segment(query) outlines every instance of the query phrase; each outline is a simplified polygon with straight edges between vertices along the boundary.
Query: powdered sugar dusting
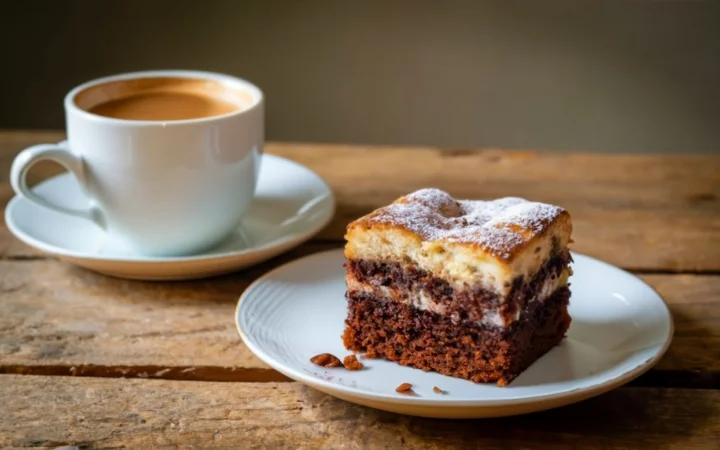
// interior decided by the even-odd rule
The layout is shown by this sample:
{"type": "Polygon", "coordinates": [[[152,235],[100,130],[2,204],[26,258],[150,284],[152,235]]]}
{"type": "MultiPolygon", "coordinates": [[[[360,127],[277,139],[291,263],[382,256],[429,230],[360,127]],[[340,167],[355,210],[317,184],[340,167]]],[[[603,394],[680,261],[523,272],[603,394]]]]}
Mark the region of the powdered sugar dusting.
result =
{"type": "Polygon", "coordinates": [[[387,206],[376,211],[366,218],[368,223],[382,223],[402,227],[416,234],[426,241],[443,241],[478,245],[499,257],[509,258],[512,250],[530,240],[544,229],[563,212],[562,208],[548,204],[532,202],[516,197],[507,197],[491,201],[457,200],[444,191],[437,189],[422,189],[406,196],[387,206]]]}

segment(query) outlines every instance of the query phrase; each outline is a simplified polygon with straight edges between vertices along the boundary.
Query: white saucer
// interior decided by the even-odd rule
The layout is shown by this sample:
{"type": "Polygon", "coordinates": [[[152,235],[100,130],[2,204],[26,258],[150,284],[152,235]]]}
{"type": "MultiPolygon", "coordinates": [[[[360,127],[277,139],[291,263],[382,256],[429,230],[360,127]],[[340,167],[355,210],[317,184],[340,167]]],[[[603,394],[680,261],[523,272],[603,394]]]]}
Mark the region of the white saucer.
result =
{"type": "Polygon", "coordinates": [[[507,387],[499,387],[493,384],[480,384],[401,366],[384,360],[361,360],[366,368],[357,372],[341,368],[323,368],[308,362],[312,356],[327,352],[341,358],[351,353],[343,347],[341,339],[346,309],[342,250],[333,250],[299,259],[274,270],[252,284],[241,297],[236,313],[236,324],[245,344],[264,362],[285,375],[341,399],[384,410],[413,415],[442,418],[472,418],[505,416],[543,410],[579,401],[605,392],[630,381],[645,372],[657,362],[669,346],[673,332],[672,318],[660,295],[638,278],[620,269],[586,256],[574,254],[570,313],[573,320],[566,339],[534,364],[507,387]],[[396,387],[405,382],[413,384],[414,396],[394,392],[396,387]],[[446,390],[445,395],[433,392],[434,385],[446,390]]]}
{"type": "MultiPolygon", "coordinates": [[[[189,279],[216,275],[241,269],[262,262],[303,242],[322,229],[332,218],[334,211],[334,199],[331,190],[323,180],[308,168],[281,157],[266,154],[263,158],[255,199],[237,232],[215,247],[201,254],[185,257],[149,257],[136,255],[114,246],[104,231],[91,222],[43,208],[17,196],[10,201],[6,209],[5,220],[11,232],[25,243],[57,257],[95,271],[118,277],[152,280],[189,279]]],[[[88,200],[73,177],[63,173],[40,184],[34,189],[38,194],[56,203],[75,208],[87,206],[88,200]]]]}

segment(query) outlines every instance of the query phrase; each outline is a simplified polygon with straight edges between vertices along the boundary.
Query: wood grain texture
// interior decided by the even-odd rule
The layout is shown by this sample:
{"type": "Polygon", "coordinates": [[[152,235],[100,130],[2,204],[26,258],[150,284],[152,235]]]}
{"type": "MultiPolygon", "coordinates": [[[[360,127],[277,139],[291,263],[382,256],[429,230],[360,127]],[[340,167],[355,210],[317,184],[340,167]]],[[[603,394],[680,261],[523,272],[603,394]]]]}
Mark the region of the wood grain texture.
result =
{"type": "MultiPolygon", "coordinates": [[[[267,263],[240,273],[194,282],[141,282],[111,278],[53,260],[0,261],[0,293],[4,311],[0,318],[0,372],[170,378],[175,379],[223,380],[277,380],[283,378],[255,358],[242,344],[235,329],[234,310],[240,294],[253,280],[273,267],[303,255],[336,247],[337,244],[315,244],[306,245],[267,263]]],[[[674,341],[666,356],[656,368],[661,371],[689,371],[704,380],[703,385],[720,380],[720,275],[645,275],[644,279],[656,288],[669,304],[675,319],[676,331],[674,341]]]]}
{"type": "Polygon", "coordinates": [[[150,282],[130,281],[107,277],[54,260],[0,261],[0,291],[3,313],[0,317],[0,372],[198,379],[259,381],[286,379],[262,363],[242,344],[234,325],[234,312],[239,296],[251,282],[271,268],[295,258],[337,246],[333,244],[308,244],[273,260],[237,274],[197,281],[181,282],[150,282]]]}
{"type": "Polygon", "coordinates": [[[5,409],[0,425],[0,447],[54,448],[65,444],[85,448],[237,448],[350,449],[381,448],[444,449],[451,448],[626,449],[630,448],[695,449],[716,449],[720,438],[720,392],[673,389],[623,388],[582,403],[542,413],[501,419],[469,420],[437,420],[407,417],[354,405],[332,398],[296,383],[200,383],[159,380],[116,380],[84,378],[0,375],[0,393],[5,409]]]}
{"type": "MultiPolygon", "coordinates": [[[[591,155],[489,150],[480,151],[270,143],[267,150],[309,166],[328,181],[339,200],[335,219],[314,241],[269,262],[239,273],[200,281],[153,283],[109,278],[57,261],[14,240],[0,216],[0,384],[0,447],[159,448],[479,448],[611,448],[716,448],[720,438],[720,271],[720,157],[591,155]],[[714,390],[625,387],[580,404],[523,417],[476,421],[441,421],[400,416],[342,402],[288,380],[256,359],[239,340],[232,315],[239,295],[257,277],[273,267],[306,254],[340,246],[345,223],[416,188],[438,186],[462,198],[486,198],[515,195],[558,204],[570,209],[575,223],[575,250],[623,267],[648,272],[643,278],[663,295],[672,310],[677,333],[663,361],[634,384],[649,386],[695,386],[714,390]]],[[[0,206],[13,196],[6,176],[15,153],[29,145],[63,139],[59,132],[0,132],[0,206]]],[[[40,164],[32,171],[31,184],[61,171],[55,164],[40,164]]]]}
{"type": "MultiPolygon", "coordinates": [[[[520,196],[561,205],[572,213],[575,227],[575,250],[629,269],[671,271],[720,272],[720,156],[649,156],[574,154],[560,154],[548,152],[380,147],[316,144],[269,143],[266,151],[295,160],[313,169],[328,181],[337,197],[338,207],[334,220],[317,238],[341,241],[347,222],[415,189],[431,186],[442,188],[460,198],[492,198],[504,196],[520,196]]],[[[0,137],[0,201],[10,200],[11,194],[6,178],[13,155],[26,146],[40,142],[53,142],[62,139],[61,133],[1,132],[0,137]]],[[[57,167],[46,165],[33,171],[33,180],[57,173],[57,167]]],[[[7,243],[0,247],[21,257],[27,248],[11,246],[7,243]]]]}

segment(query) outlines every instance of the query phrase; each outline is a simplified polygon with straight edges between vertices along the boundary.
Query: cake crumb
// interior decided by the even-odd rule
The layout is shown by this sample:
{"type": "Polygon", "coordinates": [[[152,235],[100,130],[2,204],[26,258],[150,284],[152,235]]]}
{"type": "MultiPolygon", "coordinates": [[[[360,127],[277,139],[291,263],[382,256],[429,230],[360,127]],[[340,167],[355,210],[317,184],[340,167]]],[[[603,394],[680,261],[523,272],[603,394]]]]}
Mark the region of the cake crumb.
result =
{"type": "Polygon", "coordinates": [[[323,353],[315,356],[310,359],[310,362],[317,365],[329,368],[342,366],[341,360],[333,355],[328,353],[323,353]]]}
{"type": "Polygon", "coordinates": [[[364,365],[362,363],[358,361],[356,356],[354,354],[350,354],[345,357],[343,361],[343,364],[347,370],[354,371],[363,369],[364,365]]]}
{"type": "Polygon", "coordinates": [[[445,391],[437,386],[434,386],[432,391],[438,394],[445,394],[445,391]]]}
{"type": "Polygon", "coordinates": [[[409,394],[413,393],[412,386],[412,384],[408,383],[402,383],[402,384],[398,386],[395,390],[396,392],[404,394],[409,394]]]}

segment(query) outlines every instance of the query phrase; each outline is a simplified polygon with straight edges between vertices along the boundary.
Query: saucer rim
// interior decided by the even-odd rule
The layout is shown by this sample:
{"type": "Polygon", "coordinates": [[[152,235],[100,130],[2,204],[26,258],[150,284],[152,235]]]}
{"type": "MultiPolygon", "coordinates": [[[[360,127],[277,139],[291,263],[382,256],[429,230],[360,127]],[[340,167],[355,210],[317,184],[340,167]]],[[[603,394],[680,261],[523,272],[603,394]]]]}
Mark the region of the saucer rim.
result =
{"type": "MultiPolygon", "coordinates": [[[[622,272],[652,291],[660,301],[658,307],[662,308],[667,321],[667,332],[662,343],[655,343],[661,347],[649,358],[616,377],[610,378],[598,383],[561,392],[510,399],[474,400],[408,397],[399,397],[388,394],[370,392],[357,388],[340,385],[312,376],[274,359],[246,336],[240,325],[240,311],[243,302],[252,292],[256,286],[292,264],[308,263],[311,259],[325,257],[330,254],[343,252],[343,249],[330,249],[292,260],[269,271],[257,279],[246,288],[240,296],[235,309],[234,318],[236,329],[243,342],[254,355],[274,369],[297,382],[305,384],[327,394],[359,403],[363,401],[398,406],[421,407],[431,406],[445,408],[489,408],[505,406],[518,407],[527,406],[539,403],[554,403],[546,408],[541,405],[528,411],[539,411],[573,403],[599,395],[622,386],[634,380],[655,366],[666,353],[672,343],[675,329],[673,316],[664,298],[650,285],[638,276],[619,267],[593,257],[577,252],[570,252],[573,256],[587,259],[610,269],[622,272]]],[[[466,417],[485,417],[481,414],[472,414],[466,417]]],[[[445,417],[440,415],[427,417],[445,417]]],[[[453,415],[447,417],[462,417],[453,415]]]]}
{"type": "MultiPolygon", "coordinates": [[[[179,256],[113,255],[104,255],[68,250],[37,239],[22,231],[11,216],[11,211],[16,207],[17,203],[23,200],[20,196],[14,195],[6,205],[4,217],[7,228],[14,236],[25,244],[52,255],[79,260],[127,263],[146,264],[150,265],[157,264],[209,261],[219,261],[233,259],[241,256],[264,251],[287,245],[299,244],[305,242],[324,228],[332,221],[336,211],[336,201],[335,196],[328,183],[313,170],[293,160],[276,155],[265,153],[261,157],[280,160],[291,164],[299,170],[304,170],[314,177],[324,188],[328,195],[326,215],[322,220],[318,221],[316,226],[309,227],[302,232],[283,234],[276,238],[259,246],[251,246],[243,250],[231,251],[213,254],[208,254],[201,252],[195,255],[179,256]]],[[[59,177],[72,176],[67,173],[62,173],[42,181],[38,186],[53,181],[59,177]]]]}

